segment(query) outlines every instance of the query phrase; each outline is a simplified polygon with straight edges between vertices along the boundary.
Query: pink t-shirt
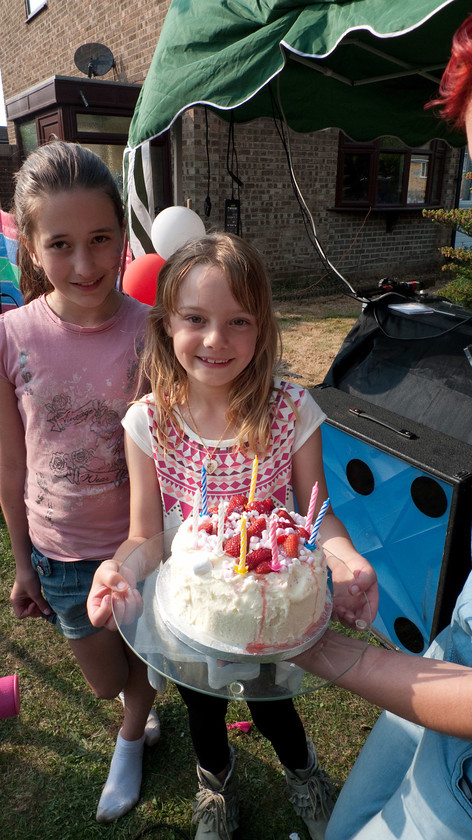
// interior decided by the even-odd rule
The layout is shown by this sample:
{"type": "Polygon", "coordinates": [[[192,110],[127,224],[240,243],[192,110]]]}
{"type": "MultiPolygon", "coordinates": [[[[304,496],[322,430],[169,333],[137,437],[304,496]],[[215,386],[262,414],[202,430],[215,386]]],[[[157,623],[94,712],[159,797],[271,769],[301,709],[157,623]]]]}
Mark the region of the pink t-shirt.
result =
{"type": "MultiPolygon", "coordinates": [[[[154,434],[155,425],[152,399],[148,397],[130,407],[123,421],[124,428],[136,444],[155,461],[162,499],[165,529],[176,527],[192,512],[195,492],[201,486],[201,470],[206,451],[193,431],[185,423],[183,439],[175,426],[169,425],[166,444],[167,450],[164,456],[154,434]]],[[[292,457],[324,420],[326,416],[307,391],[294,384],[276,379],[273,401],[272,440],[270,451],[259,460],[256,489],[256,498],[272,497],[274,501],[293,510],[293,495],[291,483],[292,457]]],[[[233,451],[234,440],[220,443],[215,451],[218,468],[212,475],[207,475],[208,505],[217,505],[220,499],[240,493],[248,494],[252,476],[253,456],[238,449],[233,451]]],[[[217,445],[217,441],[205,441],[210,452],[217,445]]]]}
{"type": "Polygon", "coordinates": [[[101,560],[111,556],[128,534],[129,516],[129,484],[124,454],[121,420],[135,395],[139,352],[142,346],[145,323],[149,307],[127,296],[114,316],[99,327],[86,328],[64,322],[53,313],[43,296],[27,305],[5,313],[0,319],[0,378],[14,385],[24,426],[27,451],[27,468],[25,497],[31,541],[43,554],[53,559],[65,561],[85,559],[101,560]]]}

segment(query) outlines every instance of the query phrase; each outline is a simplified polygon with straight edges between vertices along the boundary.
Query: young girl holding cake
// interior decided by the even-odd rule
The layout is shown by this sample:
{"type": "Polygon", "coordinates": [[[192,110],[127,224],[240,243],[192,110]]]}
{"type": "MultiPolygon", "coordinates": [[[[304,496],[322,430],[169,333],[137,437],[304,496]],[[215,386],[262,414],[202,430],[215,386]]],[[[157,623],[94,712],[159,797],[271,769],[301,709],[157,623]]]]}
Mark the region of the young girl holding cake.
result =
{"type": "MultiPolygon", "coordinates": [[[[126,452],[131,485],[131,513],[129,537],[112,560],[98,568],[87,603],[93,625],[114,627],[111,605],[113,591],[122,593],[126,585],[118,570],[121,562],[142,539],[181,524],[192,511],[195,493],[199,491],[203,465],[206,471],[208,500],[211,505],[236,494],[249,494],[254,458],[258,458],[257,495],[294,510],[293,495],[300,512],[306,513],[315,481],[319,488],[315,517],[328,494],[323,471],[320,425],[326,417],[305,389],[272,377],[279,350],[279,331],[272,307],[270,284],[262,261],[256,250],[240,238],[226,234],[214,234],[180,248],[161,269],[155,304],[151,311],[141,373],[151,381],[152,394],[131,406],[124,419],[126,452]]],[[[194,814],[198,840],[228,838],[238,826],[235,756],[228,742],[225,718],[228,701],[178,686],[188,709],[191,735],[198,759],[197,771],[199,786],[194,814]]],[[[322,838],[332,805],[329,780],[320,766],[313,744],[308,739],[291,699],[249,703],[255,725],[271,742],[286,772],[289,797],[314,839],[322,838]]],[[[335,609],[344,622],[368,618],[365,593],[373,616],[376,612],[378,593],[375,574],[368,562],[356,552],[342,523],[328,510],[319,536],[324,546],[346,563],[354,576],[354,583],[335,594],[335,609]]]]}

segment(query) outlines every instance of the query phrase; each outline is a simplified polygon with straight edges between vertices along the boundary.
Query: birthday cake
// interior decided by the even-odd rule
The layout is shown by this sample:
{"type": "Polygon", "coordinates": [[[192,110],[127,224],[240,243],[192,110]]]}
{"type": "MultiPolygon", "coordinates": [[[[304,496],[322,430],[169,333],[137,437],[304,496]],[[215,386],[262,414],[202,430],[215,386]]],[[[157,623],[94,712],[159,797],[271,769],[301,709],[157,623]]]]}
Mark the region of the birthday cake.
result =
{"type": "Polygon", "coordinates": [[[327,569],[323,551],[314,543],[312,548],[304,517],[277,506],[269,499],[248,501],[246,497],[238,495],[208,511],[207,515],[190,516],[180,527],[173,540],[170,558],[165,563],[157,580],[157,594],[164,597],[165,615],[173,628],[184,630],[186,637],[196,640],[211,640],[217,650],[235,645],[249,653],[262,653],[267,649],[284,649],[312,637],[319,627],[323,630],[329,620],[331,602],[327,589],[327,569]]]}

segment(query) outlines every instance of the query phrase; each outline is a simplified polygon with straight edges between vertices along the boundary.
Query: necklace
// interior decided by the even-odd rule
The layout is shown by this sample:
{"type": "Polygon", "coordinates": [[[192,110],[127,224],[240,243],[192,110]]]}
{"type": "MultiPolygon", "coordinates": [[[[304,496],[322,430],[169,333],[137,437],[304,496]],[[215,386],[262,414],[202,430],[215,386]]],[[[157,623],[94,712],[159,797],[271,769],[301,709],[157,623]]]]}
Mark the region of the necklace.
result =
{"type": "Polygon", "coordinates": [[[189,407],[188,401],[186,401],[186,405],[187,411],[192,423],[193,428],[197,435],[206,453],[203,463],[207,473],[211,475],[215,472],[218,466],[218,463],[214,457],[216,450],[223,439],[231,423],[228,423],[218,441],[211,451],[206,446],[200,434],[198,427],[189,407]]]}

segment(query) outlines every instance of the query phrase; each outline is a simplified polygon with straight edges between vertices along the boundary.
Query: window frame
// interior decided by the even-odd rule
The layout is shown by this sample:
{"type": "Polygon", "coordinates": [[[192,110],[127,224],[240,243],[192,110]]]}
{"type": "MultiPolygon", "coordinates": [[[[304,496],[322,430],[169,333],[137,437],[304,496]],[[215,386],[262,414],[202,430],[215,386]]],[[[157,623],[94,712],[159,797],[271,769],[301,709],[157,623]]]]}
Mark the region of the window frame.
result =
{"type": "Polygon", "coordinates": [[[398,144],[397,138],[390,146],[385,142],[387,138],[379,138],[369,143],[356,142],[340,131],[339,136],[335,199],[335,209],[340,210],[370,209],[384,212],[404,210],[421,210],[428,207],[439,207],[444,171],[446,151],[446,143],[438,139],[433,140],[423,147],[410,147],[398,144]],[[402,155],[404,160],[401,184],[401,201],[391,202],[382,202],[377,200],[379,165],[382,154],[402,155]],[[366,197],[358,200],[346,199],[344,195],[345,161],[348,154],[365,155],[369,161],[366,197]],[[428,173],[424,198],[424,202],[408,202],[408,190],[410,179],[410,167],[416,156],[428,157],[428,173]]]}
{"type": "Polygon", "coordinates": [[[47,0],[25,0],[26,23],[32,19],[43,9],[47,6],[47,0]]]}

